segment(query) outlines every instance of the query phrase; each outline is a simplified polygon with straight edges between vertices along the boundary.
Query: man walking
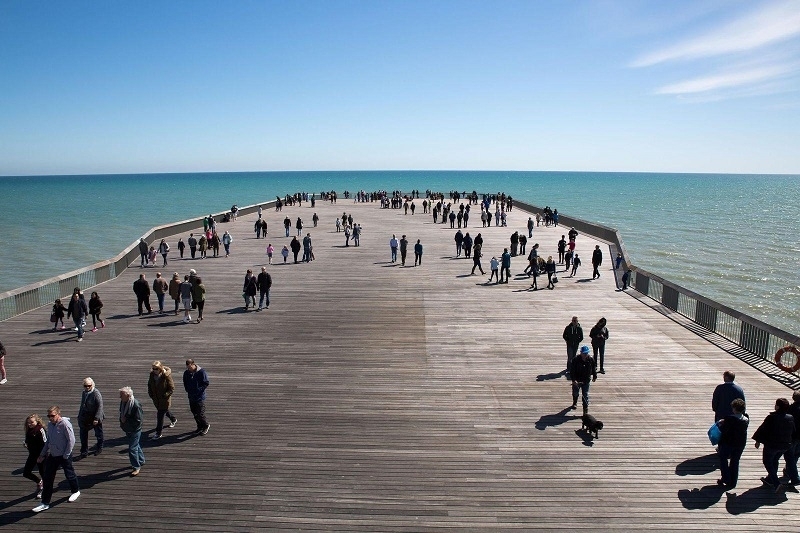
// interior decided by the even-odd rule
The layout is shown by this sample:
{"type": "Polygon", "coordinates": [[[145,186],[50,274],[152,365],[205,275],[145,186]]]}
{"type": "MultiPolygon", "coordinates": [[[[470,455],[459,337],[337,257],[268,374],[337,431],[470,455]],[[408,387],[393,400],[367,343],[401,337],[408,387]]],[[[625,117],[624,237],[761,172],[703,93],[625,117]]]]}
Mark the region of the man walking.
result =
{"type": "Polygon", "coordinates": [[[95,455],[99,455],[102,451],[104,441],[103,424],[104,415],[103,400],[100,391],[95,387],[95,383],[91,377],[86,377],[83,381],[83,390],[79,409],[78,418],[79,430],[81,447],[80,448],[80,459],[85,459],[88,455],[88,434],[90,429],[93,429],[96,439],[95,455]]]}
{"type": "Polygon", "coordinates": [[[270,299],[269,294],[272,283],[271,275],[267,272],[265,267],[262,267],[260,273],[257,278],[257,287],[260,294],[258,311],[260,311],[264,308],[269,309],[270,299]]]}
{"type": "Polygon", "coordinates": [[[420,240],[418,239],[414,247],[415,259],[415,268],[418,264],[420,265],[422,264],[423,246],[420,240]]]}
{"type": "Polygon", "coordinates": [[[71,492],[68,501],[73,502],[79,498],[80,494],[78,479],[73,467],[71,454],[75,443],[74,430],[69,420],[61,417],[60,407],[54,405],[48,411],[47,439],[37,461],[45,465],[43,481],[43,488],[41,504],[31,510],[37,513],[49,509],[53,491],[55,476],[59,467],[61,467],[69,484],[71,492]]]}
{"type": "Polygon", "coordinates": [[[590,355],[590,347],[583,345],[580,350],[580,355],[572,360],[570,372],[572,381],[572,396],[573,402],[571,408],[574,409],[577,407],[577,401],[580,393],[582,395],[583,413],[584,415],[588,414],[589,398],[589,390],[591,382],[596,381],[597,377],[595,360],[590,355]]]}
{"type": "Polygon", "coordinates": [[[592,279],[600,278],[599,268],[602,263],[602,252],[599,245],[596,245],[592,255],[593,275],[592,279]]]}
{"type": "Polygon", "coordinates": [[[184,310],[184,317],[183,322],[187,323],[191,322],[191,318],[190,313],[192,298],[193,286],[190,280],[190,276],[185,274],[184,281],[178,286],[178,291],[184,310]]]}
{"type": "Polygon", "coordinates": [[[779,466],[779,459],[791,448],[795,427],[794,420],[789,411],[790,404],[786,398],[778,398],[775,404],[775,410],[768,415],[752,437],[757,449],[763,444],[762,461],[768,476],[760,478],[763,483],[777,492],[786,487],[780,481],[777,474],[779,466]]]}
{"type": "Polygon", "coordinates": [[[405,263],[407,254],[407,250],[408,242],[406,238],[406,235],[402,235],[402,236],[399,242],[400,248],[401,262],[401,266],[405,266],[405,263]]]}
{"type": "Polygon", "coordinates": [[[141,268],[145,267],[148,261],[147,257],[148,253],[148,247],[146,242],[141,237],[138,244],[138,248],[140,253],[141,259],[141,268]]]}
{"type": "Polygon", "coordinates": [[[723,374],[723,383],[717,386],[714,391],[712,397],[712,408],[715,418],[714,423],[734,413],[731,406],[732,400],[739,399],[746,401],[745,395],[743,390],[735,381],[735,373],[731,371],[725,371],[723,374]]]}
{"type": "Polygon", "coordinates": [[[391,253],[391,263],[395,263],[397,258],[398,240],[397,240],[395,235],[393,235],[389,242],[391,253]]]}
{"type": "Polygon", "coordinates": [[[509,252],[508,248],[505,248],[503,253],[501,257],[501,262],[500,279],[499,283],[508,283],[510,278],[511,256],[509,252]],[[503,279],[503,275],[505,272],[505,282],[503,279]]]}
{"type": "Polygon", "coordinates": [[[164,306],[165,302],[165,297],[169,290],[169,285],[167,281],[162,278],[162,274],[159,272],[156,273],[156,278],[153,283],[153,291],[157,296],[158,303],[159,307],[159,314],[165,314],[164,306]]]}
{"type": "Polygon", "coordinates": [[[568,377],[571,370],[572,362],[576,355],[580,344],[584,337],[583,336],[582,328],[579,323],[577,316],[573,316],[571,322],[566,327],[562,336],[566,343],[567,353],[567,361],[566,372],[568,377]]]}
{"type": "Polygon", "coordinates": [[[150,289],[145,277],[145,274],[140,274],[138,279],[133,284],[133,290],[137,297],[137,302],[138,314],[140,317],[143,313],[143,305],[147,310],[148,315],[152,312],[151,306],[149,301],[150,289]]]}
{"type": "Polygon", "coordinates": [[[119,413],[120,427],[125,433],[129,448],[128,453],[130,463],[133,469],[130,475],[134,477],[139,475],[141,468],[145,463],[145,458],[140,444],[141,436],[143,414],[143,410],[139,401],[135,399],[131,387],[125,387],[119,389],[120,401],[119,413]]]}
{"type": "Polygon", "coordinates": [[[197,426],[197,433],[204,435],[208,433],[210,426],[205,417],[205,403],[206,395],[205,391],[209,384],[208,376],[205,370],[198,366],[193,359],[186,359],[186,369],[183,375],[183,384],[188,396],[190,409],[195,419],[197,426]]]}
{"type": "Polygon", "coordinates": [[[75,324],[78,335],[76,341],[80,343],[83,339],[85,322],[86,317],[88,314],[88,307],[85,301],[81,296],[79,292],[74,292],[68,306],[67,313],[68,318],[71,316],[75,324]]]}
{"type": "Polygon", "coordinates": [[[190,249],[190,254],[192,259],[195,259],[197,248],[197,240],[193,235],[193,233],[190,233],[190,236],[187,241],[188,244],[190,249]]]}

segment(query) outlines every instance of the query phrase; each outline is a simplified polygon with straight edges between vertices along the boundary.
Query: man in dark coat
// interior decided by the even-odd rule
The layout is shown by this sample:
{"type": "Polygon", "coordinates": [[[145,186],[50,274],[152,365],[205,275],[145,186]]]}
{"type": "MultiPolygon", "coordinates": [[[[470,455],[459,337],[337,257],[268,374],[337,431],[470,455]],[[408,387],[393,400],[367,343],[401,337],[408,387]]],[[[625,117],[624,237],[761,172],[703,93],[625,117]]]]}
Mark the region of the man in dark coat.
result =
{"type": "Polygon", "coordinates": [[[584,337],[583,336],[582,328],[578,321],[578,317],[573,315],[571,322],[565,328],[562,336],[566,343],[567,351],[567,363],[566,370],[568,377],[571,370],[571,365],[573,360],[577,353],[580,344],[584,337]]]}
{"type": "Polygon", "coordinates": [[[588,414],[590,383],[597,380],[596,365],[594,358],[589,355],[590,351],[589,347],[584,345],[580,350],[580,355],[572,360],[570,372],[572,383],[572,396],[573,402],[571,408],[576,409],[579,395],[582,395],[583,413],[584,415],[588,414]]]}
{"type": "Polygon", "coordinates": [[[291,242],[290,247],[293,253],[294,259],[294,264],[298,263],[298,255],[301,248],[301,244],[297,237],[295,236],[291,242]]]}
{"type": "Polygon", "coordinates": [[[269,309],[270,300],[269,297],[269,293],[272,283],[271,275],[266,271],[266,267],[262,267],[260,273],[257,278],[257,286],[260,294],[258,311],[260,311],[264,308],[269,309]]]}
{"type": "Polygon", "coordinates": [[[143,304],[147,311],[147,315],[152,312],[151,306],[149,301],[150,287],[145,278],[145,274],[140,274],[139,278],[133,284],[133,290],[137,297],[138,315],[143,315],[143,304]]]}
{"type": "Polygon", "coordinates": [[[763,443],[762,461],[768,476],[760,478],[763,483],[777,492],[785,488],[778,478],[779,459],[791,448],[795,427],[794,420],[789,411],[790,404],[786,398],[778,398],[776,402],[774,411],[767,416],[761,425],[752,436],[757,449],[763,443]]]}
{"type": "Polygon", "coordinates": [[[733,413],[731,405],[731,402],[737,398],[746,401],[745,395],[742,388],[734,382],[735,378],[735,373],[731,371],[725,371],[723,374],[723,383],[717,386],[714,391],[712,397],[712,409],[715,414],[714,423],[733,413]]]}
{"type": "Polygon", "coordinates": [[[80,448],[80,459],[88,457],[88,434],[90,429],[93,429],[96,439],[95,455],[99,455],[102,451],[104,440],[103,426],[104,412],[102,396],[91,377],[86,377],[83,382],[84,391],[83,389],[78,415],[79,430],[81,447],[80,448]]]}
{"type": "Polygon", "coordinates": [[[138,248],[141,256],[141,267],[145,267],[147,263],[148,247],[146,242],[141,237],[138,244],[138,248]]]}
{"type": "Polygon", "coordinates": [[[593,275],[593,279],[600,278],[599,267],[602,263],[602,252],[599,245],[596,245],[595,249],[592,255],[593,275]]]}

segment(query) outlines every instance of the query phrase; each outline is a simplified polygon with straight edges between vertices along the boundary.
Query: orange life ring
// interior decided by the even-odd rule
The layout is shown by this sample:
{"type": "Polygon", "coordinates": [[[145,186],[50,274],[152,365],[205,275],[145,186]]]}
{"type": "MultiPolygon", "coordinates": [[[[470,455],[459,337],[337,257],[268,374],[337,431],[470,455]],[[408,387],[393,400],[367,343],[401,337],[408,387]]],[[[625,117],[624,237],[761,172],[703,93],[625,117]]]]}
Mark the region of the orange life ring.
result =
{"type": "Polygon", "coordinates": [[[795,347],[790,345],[780,349],[776,353],[775,358],[775,362],[778,367],[783,371],[792,373],[800,370],[800,351],[795,347]],[[796,357],[796,361],[794,367],[788,367],[783,364],[782,360],[783,356],[786,352],[790,352],[794,353],[796,357]]]}

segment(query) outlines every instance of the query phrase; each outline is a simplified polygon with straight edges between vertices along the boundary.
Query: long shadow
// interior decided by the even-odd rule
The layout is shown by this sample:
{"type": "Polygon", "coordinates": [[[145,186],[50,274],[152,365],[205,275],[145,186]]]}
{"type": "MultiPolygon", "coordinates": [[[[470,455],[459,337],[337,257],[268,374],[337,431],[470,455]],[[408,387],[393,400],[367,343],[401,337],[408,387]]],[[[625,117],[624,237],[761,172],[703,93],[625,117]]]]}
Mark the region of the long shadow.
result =
{"type": "Polygon", "coordinates": [[[718,455],[712,452],[704,456],[688,459],[682,462],[676,466],[675,473],[680,476],[693,475],[704,475],[715,471],[719,465],[718,455]]]}
{"type": "Polygon", "coordinates": [[[51,328],[30,331],[29,334],[33,335],[36,334],[40,335],[57,333],[60,331],[63,333],[67,331],[68,330],[54,330],[51,326],[51,328]]]}
{"type": "Polygon", "coordinates": [[[133,313],[129,314],[120,314],[112,315],[105,318],[108,320],[118,320],[131,318],[139,316],[138,315],[138,313],[133,313]]]}
{"type": "Polygon", "coordinates": [[[713,485],[707,485],[700,488],[686,489],[682,489],[678,491],[678,496],[684,508],[691,510],[698,510],[707,509],[720,501],[722,495],[725,491],[724,488],[715,484],[713,485]]]}
{"type": "Polygon", "coordinates": [[[172,321],[166,322],[155,323],[147,324],[147,327],[155,327],[160,328],[180,326],[185,324],[181,318],[176,320],[174,316],[172,321]]]}
{"type": "Polygon", "coordinates": [[[541,374],[537,376],[536,380],[537,382],[544,381],[548,381],[556,379],[559,379],[565,375],[567,371],[563,370],[561,372],[555,373],[541,374]]]}
{"type": "Polygon", "coordinates": [[[581,417],[574,415],[568,415],[566,414],[572,410],[568,407],[557,413],[548,415],[543,415],[535,424],[536,429],[543,431],[548,427],[558,426],[571,420],[578,419],[581,417]]]}
{"type": "Polygon", "coordinates": [[[594,281],[590,278],[583,278],[575,280],[576,283],[583,283],[590,282],[594,281]]]}
{"type": "Polygon", "coordinates": [[[787,501],[787,497],[785,492],[775,493],[774,490],[768,487],[754,487],[740,494],[729,494],[726,503],[726,509],[731,515],[736,515],[753,512],[764,506],[774,506],[787,501]]]}
{"type": "Polygon", "coordinates": [[[70,332],[71,334],[67,336],[57,339],[48,341],[44,341],[32,344],[32,346],[40,346],[58,344],[69,342],[75,342],[76,338],[77,338],[77,334],[72,334],[74,332],[70,332]]]}
{"type": "Polygon", "coordinates": [[[245,310],[242,306],[238,306],[233,308],[216,311],[216,314],[227,314],[231,315],[238,314],[245,314],[250,312],[250,310],[245,310]]]}
{"type": "Polygon", "coordinates": [[[464,274],[456,276],[456,278],[466,278],[471,277],[476,275],[474,274],[464,274]]]}

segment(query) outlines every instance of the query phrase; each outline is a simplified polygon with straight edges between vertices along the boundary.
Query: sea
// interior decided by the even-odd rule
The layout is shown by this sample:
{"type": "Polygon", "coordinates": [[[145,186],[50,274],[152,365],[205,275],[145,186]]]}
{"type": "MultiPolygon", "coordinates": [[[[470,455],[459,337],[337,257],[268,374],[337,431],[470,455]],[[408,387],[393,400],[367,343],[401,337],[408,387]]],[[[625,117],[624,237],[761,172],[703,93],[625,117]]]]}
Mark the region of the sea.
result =
{"type": "Polygon", "coordinates": [[[682,286],[794,334],[800,333],[800,217],[796,211],[800,201],[800,175],[767,175],[491,171],[300,171],[296,172],[257,172],[40,176],[0,177],[0,293],[111,258],[155,226],[227,210],[233,203],[242,206],[263,203],[293,192],[401,190],[466,191],[484,193],[505,192],[514,198],[538,206],[555,208],[563,214],[619,229],[634,264],[682,286]]]}

